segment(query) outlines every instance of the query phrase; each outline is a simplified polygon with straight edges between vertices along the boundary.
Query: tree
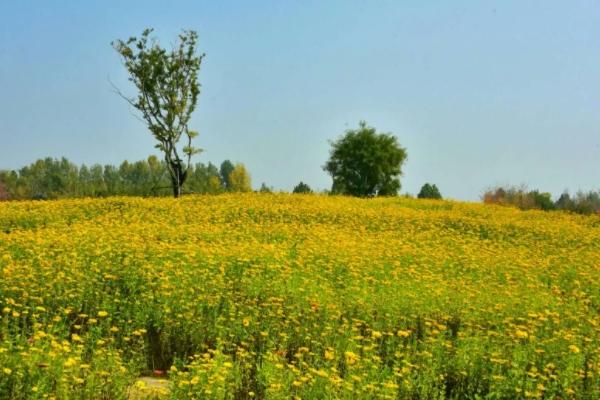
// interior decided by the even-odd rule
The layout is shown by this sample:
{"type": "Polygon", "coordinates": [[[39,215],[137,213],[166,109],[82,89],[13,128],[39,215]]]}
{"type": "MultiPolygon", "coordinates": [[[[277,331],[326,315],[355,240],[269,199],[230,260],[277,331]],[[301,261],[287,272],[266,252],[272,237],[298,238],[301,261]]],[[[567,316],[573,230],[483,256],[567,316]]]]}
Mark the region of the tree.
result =
{"type": "Polygon", "coordinates": [[[7,200],[11,199],[10,198],[10,194],[8,190],[7,183],[6,185],[5,180],[9,180],[7,178],[9,175],[9,173],[5,171],[0,171],[0,201],[7,200]]]}
{"type": "Polygon", "coordinates": [[[158,143],[155,147],[161,150],[164,154],[167,169],[169,173],[174,197],[179,197],[190,167],[192,155],[199,153],[201,150],[192,146],[192,140],[198,133],[189,129],[188,125],[192,113],[195,109],[200,91],[200,86],[197,77],[204,54],[196,55],[197,32],[193,31],[184,31],[179,36],[179,43],[170,51],[161,48],[155,40],[148,38],[153,29],[145,29],[140,38],[132,37],[126,41],[118,40],[111,43],[114,48],[121,56],[123,63],[129,74],[129,79],[139,91],[137,97],[126,97],[117,88],[117,93],[142,114],[143,119],[158,143]],[[183,135],[188,143],[179,150],[177,146],[183,135]],[[180,152],[187,159],[183,160],[180,152]]]}
{"type": "Polygon", "coordinates": [[[564,191],[559,198],[555,203],[555,208],[561,210],[572,210],[574,207],[574,202],[571,198],[571,197],[567,191],[564,191]]]}
{"type": "Polygon", "coordinates": [[[442,199],[441,193],[435,184],[432,185],[428,183],[425,183],[420,190],[420,191],[417,196],[418,198],[429,199],[442,199]]]}
{"type": "Polygon", "coordinates": [[[293,193],[300,194],[305,194],[312,193],[312,190],[308,184],[304,183],[301,181],[300,183],[296,185],[293,189],[293,193]]]}
{"type": "Polygon", "coordinates": [[[213,164],[209,162],[208,165],[201,163],[196,164],[188,179],[187,184],[190,190],[195,193],[220,193],[223,189],[218,168],[213,164]]]}
{"type": "Polygon", "coordinates": [[[230,160],[225,160],[221,163],[219,171],[222,184],[226,191],[227,190],[231,190],[230,175],[232,171],[233,171],[235,167],[230,160]]]}
{"type": "Polygon", "coordinates": [[[542,193],[537,190],[529,191],[529,195],[532,199],[534,203],[536,208],[546,211],[554,210],[556,208],[551,198],[551,194],[547,192],[542,193]]]}
{"type": "Polygon", "coordinates": [[[234,168],[231,172],[228,177],[230,184],[230,190],[234,192],[248,192],[252,190],[251,185],[251,178],[244,165],[240,163],[237,163],[234,168]]]}
{"type": "Polygon", "coordinates": [[[268,186],[264,181],[261,185],[260,190],[259,188],[259,193],[273,193],[273,188],[268,186]]]}
{"type": "Polygon", "coordinates": [[[332,193],[345,194],[356,196],[385,196],[396,195],[401,186],[399,179],[402,173],[401,168],[407,157],[406,149],[400,146],[396,137],[388,133],[377,133],[375,128],[367,126],[366,122],[360,121],[358,130],[347,130],[344,136],[331,143],[332,147],[329,160],[322,168],[332,176],[333,181],[332,188],[332,193]]]}

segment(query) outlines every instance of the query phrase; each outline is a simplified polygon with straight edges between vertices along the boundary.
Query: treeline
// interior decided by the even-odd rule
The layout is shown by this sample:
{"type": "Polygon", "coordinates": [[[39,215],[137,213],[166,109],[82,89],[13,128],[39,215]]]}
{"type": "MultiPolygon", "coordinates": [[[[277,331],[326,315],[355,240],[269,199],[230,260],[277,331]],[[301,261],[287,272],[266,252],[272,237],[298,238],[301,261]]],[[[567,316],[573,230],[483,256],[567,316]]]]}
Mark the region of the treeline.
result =
{"type": "MultiPolygon", "coordinates": [[[[50,158],[40,159],[29,165],[18,170],[0,171],[0,200],[21,199],[51,199],[71,197],[102,197],[120,195],[145,196],[168,196],[173,194],[165,162],[152,155],[148,159],[134,162],[125,161],[118,166],[94,164],[90,166],[84,165],[79,166],[64,158],[58,159],[50,158]]],[[[252,191],[250,175],[243,164],[234,164],[228,160],[224,160],[219,167],[211,163],[198,163],[190,167],[183,189],[185,193],[204,193],[241,192],[252,191]]]]}
{"type": "Polygon", "coordinates": [[[482,197],[484,203],[514,206],[524,210],[537,209],[548,211],[557,210],[562,210],[582,214],[596,214],[600,213],[600,191],[578,192],[572,197],[568,192],[565,192],[558,198],[554,202],[550,193],[542,192],[535,190],[529,190],[525,187],[496,187],[485,192],[482,197]]]}

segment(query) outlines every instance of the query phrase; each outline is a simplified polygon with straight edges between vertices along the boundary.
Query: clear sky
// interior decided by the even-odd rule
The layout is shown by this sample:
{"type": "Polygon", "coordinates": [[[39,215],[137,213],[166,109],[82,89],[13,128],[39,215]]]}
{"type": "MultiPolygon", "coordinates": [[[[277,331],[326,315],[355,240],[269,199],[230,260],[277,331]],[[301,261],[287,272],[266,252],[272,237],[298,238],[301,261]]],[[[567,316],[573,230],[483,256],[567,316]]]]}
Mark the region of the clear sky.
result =
{"type": "Polygon", "coordinates": [[[498,184],[524,184],[552,192],[600,189],[600,1],[270,1],[0,1],[0,169],[19,168],[39,158],[64,156],[77,163],[117,163],[145,158],[155,152],[153,139],[124,101],[112,92],[109,79],[131,95],[135,93],[115,51],[109,46],[112,40],[138,34],[146,27],[155,27],[155,36],[165,45],[172,44],[182,27],[199,31],[199,49],[207,54],[200,75],[202,91],[191,127],[201,133],[196,143],[206,151],[195,160],[218,163],[226,158],[246,164],[257,188],[263,181],[277,189],[289,190],[301,180],[318,189],[330,188],[331,180],[321,167],[328,157],[330,141],[362,120],[384,132],[393,132],[408,151],[401,191],[415,194],[424,182],[436,183],[444,196],[475,201],[486,187],[498,184]]]}

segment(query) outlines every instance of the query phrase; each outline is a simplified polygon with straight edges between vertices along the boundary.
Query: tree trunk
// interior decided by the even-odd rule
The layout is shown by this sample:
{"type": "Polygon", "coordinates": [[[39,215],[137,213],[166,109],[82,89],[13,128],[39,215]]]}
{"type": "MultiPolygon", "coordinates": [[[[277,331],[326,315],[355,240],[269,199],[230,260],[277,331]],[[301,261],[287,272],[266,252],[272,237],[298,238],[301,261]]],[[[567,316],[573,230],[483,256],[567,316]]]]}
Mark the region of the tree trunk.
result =
{"type": "Polygon", "coordinates": [[[169,172],[171,176],[171,180],[173,192],[174,197],[176,198],[180,197],[183,185],[187,177],[188,169],[183,170],[180,160],[177,160],[177,162],[169,162],[167,158],[167,162],[172,166],[169,172]]]}
{"type": "Polygon", "coordinates": [[[180,197],[181,193],[181,183],[177,176],[173,176],[173,175],[169,178],[171,178],[171,184],[174,197],[176,198],[180,197]]]}

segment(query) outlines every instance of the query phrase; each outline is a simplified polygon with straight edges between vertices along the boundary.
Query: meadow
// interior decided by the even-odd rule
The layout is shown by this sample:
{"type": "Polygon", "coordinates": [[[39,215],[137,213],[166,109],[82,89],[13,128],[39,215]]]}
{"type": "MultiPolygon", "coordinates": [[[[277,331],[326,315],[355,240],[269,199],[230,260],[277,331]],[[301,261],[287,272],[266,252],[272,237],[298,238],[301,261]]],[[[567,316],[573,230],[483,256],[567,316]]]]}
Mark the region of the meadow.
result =
{"type": "Polygon", "coordinates": [[[158,396],[182,399],[600,399],[600,218],[467,203],[400,198],[364,199],[309,195],[232,194],[215,196],[187,196],[180,199],[112,198],[0,203],[0,399],[127,399],[145,388],[137,379],[154,371],[168,378],[169,390],[158,396]]]}

